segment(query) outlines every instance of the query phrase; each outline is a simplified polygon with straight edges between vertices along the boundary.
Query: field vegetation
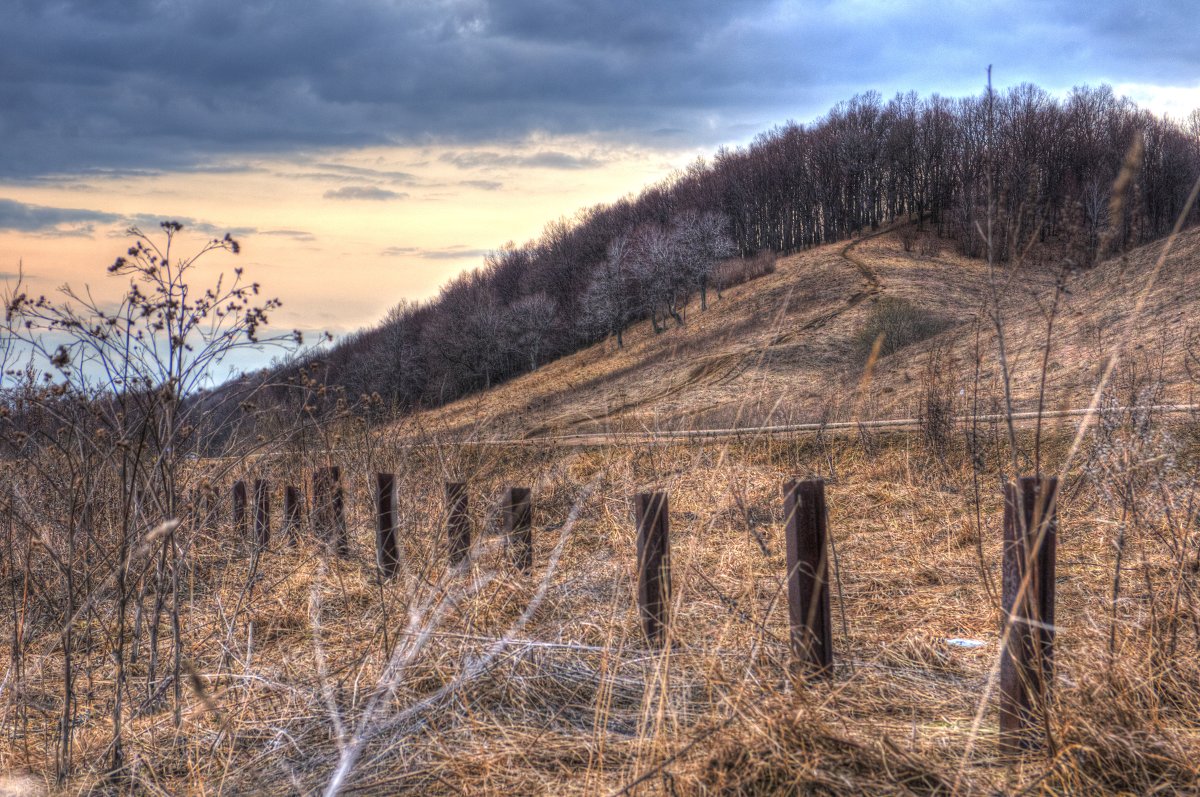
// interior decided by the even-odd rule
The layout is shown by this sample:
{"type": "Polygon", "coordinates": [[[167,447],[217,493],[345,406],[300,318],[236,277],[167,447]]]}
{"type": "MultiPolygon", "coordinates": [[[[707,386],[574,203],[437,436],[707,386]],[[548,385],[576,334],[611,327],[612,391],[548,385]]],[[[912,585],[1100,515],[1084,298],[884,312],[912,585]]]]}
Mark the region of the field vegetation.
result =
{"type": "Polygon", "coordinates": [[[1078,90],[1064,103],[1024,86],[963,101],[857,98],[812,127],[789,126],[626,202],[551,228],[539,243],[497,251],[485,269],[454,281],[435,304],[400,308],[389,322],[332,351],[298,351],[299,337],[267,335],[275,303],[238,267],[207,289],[191,283],[197,259],[237,255],[229,236],[182,254],[179,224],[135,238],[109,272],[131,286],[116,309],[71,292],[50,300],[12,290],[5,298],[0,555],[0,609],[10,650],[0,692],[0,789],[69,793],[778,794],[1186,793],[1200,791],[1200,427],[1195,277],[1200,236],[1193,228],[1200,155],[1183,127],[1142,113],[1102,91],[1078,90]],[[1059,476],[1054,679],[1026,753],[1001,754],[996,707],[1005,618],[1000,602],[1002,485],[1028,474],[1059,476]],[[827,482],[835,663],[829,680],[807,679],[790,662],[781,484],[796,475],[827,482]],[[666,644],[648,644],[637,613],[634,496],[650,489],[670,494],[672,588],[666,644]],[[514,568],[501,531],[500,491],[509,485],[533,488],[534,562],[530,573],[514,568]],[[286,365],[220,390],[202,390],[207,370],[239,347],[268,343],[293,353],[286,365]],[[385,579],[377,559],[374,475],[396,474],[401,568],[385,579]],[[446,483],[467,483],[472,550],[451,565],[446,483]],[[341,468],[346,536],[325,529],[314,473],[341,468]],[[298,526],[280,523],[286,486],[303,497],[298,526]],[[231,494],[236,481],[247,491],[239,514],[231,494]],[[805,432],[764,428],[813,421],[805,432]]]}

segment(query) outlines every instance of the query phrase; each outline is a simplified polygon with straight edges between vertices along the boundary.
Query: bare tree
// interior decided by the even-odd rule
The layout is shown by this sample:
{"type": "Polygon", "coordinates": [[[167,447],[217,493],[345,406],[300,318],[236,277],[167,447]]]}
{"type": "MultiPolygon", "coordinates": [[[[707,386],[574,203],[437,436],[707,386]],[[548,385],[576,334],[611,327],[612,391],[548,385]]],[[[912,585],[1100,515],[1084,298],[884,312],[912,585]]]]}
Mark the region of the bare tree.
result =
{"type": "Polygon", "coordinates": [[[633,248],[629,234],[620,234],[609,245],[606,257],[594,273],[584,298],[585,317],[587,326],[592,334],[612,335],[616,337],[618,348],[623,348],[623,330],[644,312],[645,307],[639,294],[633,259],[633,248]]]}

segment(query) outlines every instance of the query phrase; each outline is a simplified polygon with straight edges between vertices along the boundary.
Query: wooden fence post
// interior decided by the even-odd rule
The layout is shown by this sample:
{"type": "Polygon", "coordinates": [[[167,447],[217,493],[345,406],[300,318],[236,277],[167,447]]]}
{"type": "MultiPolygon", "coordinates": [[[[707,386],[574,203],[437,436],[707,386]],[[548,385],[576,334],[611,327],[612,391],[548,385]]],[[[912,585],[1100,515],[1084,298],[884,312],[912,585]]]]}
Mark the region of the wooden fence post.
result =
{"type": "Polygon", "coordinates": [[[638,606],[644,634],[652,645],[661,646],[665,640],[668,625],[671,587],[668,496],[666,492],[639,493],[635,500],[637,524],[637,550],[638,606]]]}
{"type": "Polygon", "coordinates": [[[1002,567],[1002,603],[1004,622],[1000,672],[1000,742],[1002,751],[1010,755],[1036,746],[1036,735],[1053,680],[1053,652],[1055,609],[1055,570],[1057,523],[1057,478],[1022,477],[1005,485],[1003,562],[1002,567]]]}
{"type": "Polygon", "coordinates": [[[445,482],[445,488],[447,515],[447,524],[450,565],[457,565],[467,557],[471,544],[471,533],[468,502],[467,485],[461,482],[445,482]]]}
{"type": "Polygon", "coordinates": [[[828,567],[826,515],[823,479],[800,480],[790,479],[783,486],[784,501],[788,599],[792,655],[796,668],[809,676],[823,677],[832,674],[832,638],[828,567]]]}
{"type": "Polygon", "coordinates": [[[399,572],[400,554],[396,533],[396,483],[394,473],[375,473],[376,543],[377,564],[384,578],[394,578],[399,572]]]}
{"type": "Polygon", "coordinates": [[[238,480],[232,484],[232,519],[235,535],[239,541],[248,538],[247,507],[247,489],[244,481],[238,480]]]}
{"type": "Polygon", "coordinates": [[[255,541],[260,548],[265,549],[269,546],[270,528],[269,522],[270,502],[270,486],[268,481],[264,479],[257,479],[254,484],[254,496],[255,500],[254,519],[255,541]]]}
{"type": "Polygon", "coordinates": [[[327,545],[331,545],[339,556],[346,556],[349,552],[349,546],[344,507],[344,492],[341,480],[341,471],[339,466],[331,466],[317,470],[313,477],[316,531],[327,545]]]}
{"type": "Polygon", "coordinates": [[[331,527],[332,501],[331,497],[332,487],[329,474],[326,468],[318,468],[312,474],[312,499],[311,522],[313,534],[320,542],[328,546],[331,527]]]}
{"type": "Polygon", "coordinates": [[[293,544],[299,536],[301,525],[301,502],[299,489],[293,485],[286,485],[284,493],[284,507],[283,530],[285,538],[288,544],[293,544]]]}
{"type": "Polygon", "coordinates": [[[200,488],[201,517],[202,528],[207,532],[211,532],[214,528],[216,524],[216,516],[214,496],[211,488],[207,485],[200,488]]]}
{"type": "Polygon", "coordinates": [[[503,524],[511,560],[514,566],[526,573],[532,572],[533,564],[532,513],[531,489],[522,487],[511,487],[506,490],[503,509],[503,524]]]}

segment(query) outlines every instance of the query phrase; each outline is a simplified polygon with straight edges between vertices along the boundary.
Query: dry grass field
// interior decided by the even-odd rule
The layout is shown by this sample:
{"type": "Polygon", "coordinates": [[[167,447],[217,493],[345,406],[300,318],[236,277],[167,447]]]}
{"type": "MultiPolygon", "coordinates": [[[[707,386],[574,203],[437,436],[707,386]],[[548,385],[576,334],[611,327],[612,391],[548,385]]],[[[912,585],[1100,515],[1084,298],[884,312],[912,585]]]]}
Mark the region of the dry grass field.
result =
{"type": "MultiPolygon", "coordinates": [[[[209,473],[220,502],[215,519],[188,513],[187,577],[180,586],[181,718],[175,725],[168,670],[149,684],[150,629],[133,634],[124,730],[127,768],[119,782],[103,778],[112,743],[112,604],[99,600],[74,613],[73,776],[52,784],[62,714],[62,628],[47,549],[25,525],[8,523],[0,608],[15,655],[1,682],[0,791],[167,794],[985,794],[1200,793],[1200,544],[1195,423],[1106,410],[1077,442],[1071,425],[1052,425],[1038,442],[1031,428],[957,422],[944,431],[743,437],[733,441],[659,442],[581,447],[479,445],[468,441],[589,431],[644,431],[920,415],[933,396],[959,409],[1003,407],[992,326],[976,321],[991,292],[987,265],[948,254],[906,254],[894,232],[785,257],[775,273],[729,290],[705,312],[690,308],[686,326],[655,336],[646,324],[630,331],[624,350],[604,343],[477,396],[378,429],[348,420],[329,430],[326,447],[251,457],[209,473]],[[996,675],[1000,653],[1001,483],[1034,467],[1034,451],[1043,471],[1064,477],[1059,513],[1056,680],[1040,748],[1014,760],[998,754],[996,675]],[[794,680],[789,664],[781,483],[794,475],[826,478],[833,560],[834,676],[827,681],[794,680]],[[669,644],[653,649],[641,637],[636,604],[633,495],[652,488],[669,492],[673,587],[669,644]],[[294,545],[282,540],[277,523],[283,483],[306,484],[314,467],[334,462],[344,473],[351,548],[340,558],[306,528],[294,545]],[[891,295],[944,322],[942,332],[880,358],[866,379],[862,334],[874,306],[891,295]],[[377,470],[397,473],[403,565],[400,577],[382,583],[376,573],[369,478],[377,470]],[[233,478],[267,478],[273,484],[273,542],[260,553],[229,524],[228,484],[233,478]],[[501,488],[516,484],[533,488],[535,564],[530,576],[508,566],[498,519],[501,488]],[[468,482],[475,544],[467,565],[448,567],[442,483],[468,482]]],[[[1161,243],[1070,278],[1049,359],[1047,407],[1086,406],[1114,331],[1125,322],[1161,243]]],[[[1200,297],[1193,284],[1200,233],[1180,239],[1139,319],[1105,401],[1188,401],[1195,384],[1186,370],[1187,329],[1200,297]]],[[[1032,265],[1006,282],[1002,304],[1016,409],[1035,407],[1054,275],[1032,265]]],[[[33,519],[43,508],[32,472],[17,476],[12,512],[33,519]]],[[[152,583],[155,568],[146,546],[133,551],[134,571],[152,583]]],[[[163,614],[161,648],[172,632],[163,614]]]]}

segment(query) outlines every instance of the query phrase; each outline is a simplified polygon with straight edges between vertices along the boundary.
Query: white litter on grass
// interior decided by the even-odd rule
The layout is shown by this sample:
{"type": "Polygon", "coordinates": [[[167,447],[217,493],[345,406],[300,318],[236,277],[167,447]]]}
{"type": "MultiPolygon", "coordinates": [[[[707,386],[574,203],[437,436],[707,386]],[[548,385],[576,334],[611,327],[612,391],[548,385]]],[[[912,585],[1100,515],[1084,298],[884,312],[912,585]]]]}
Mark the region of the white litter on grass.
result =
{"type": "Polygon", "coordinates": [[[945,640],[948,645],[955,647],[970,649],[974,649],[982,647],[987,644],[985,641],[960,638],[949,638],[945,640]]]}

